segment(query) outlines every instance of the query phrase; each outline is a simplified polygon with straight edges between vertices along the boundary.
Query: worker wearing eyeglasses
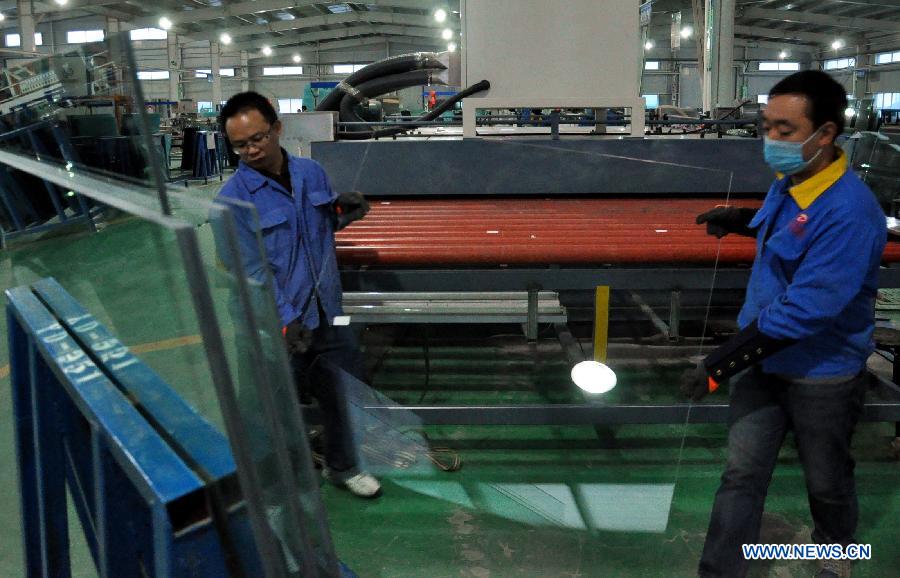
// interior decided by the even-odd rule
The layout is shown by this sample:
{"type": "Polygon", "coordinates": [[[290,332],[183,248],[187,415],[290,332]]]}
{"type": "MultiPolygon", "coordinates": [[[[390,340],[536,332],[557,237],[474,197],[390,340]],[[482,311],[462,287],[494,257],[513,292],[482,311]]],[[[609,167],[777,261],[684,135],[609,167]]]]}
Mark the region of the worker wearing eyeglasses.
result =
{"type": "Polygon", "coordinates": [[[374,497],[380,494],[380,485],[373,476],[357,469],[346,401],[336,384],[309,378],[310,369],[320,356],[360,380],[364,380],[364,363],[355,336],[347,325],[335,325],[335,319],[343,315],[341,303],[342,292],[335,250],[334,232],[364,216],[369,207],[359,192],[336,194],[324,170],[313,160],[291,156],[280,145],[282,126],[271,103],[257,92],[244,92],[230,98],[220,113],[220,123],[240,160],[238,169],[221,190],[218,197],[222,202],[231,199],[253,204],[257,208],[258,222],[242,222],[247,213],[236,212],[239,232],[252,242],[258,231],[265,249],[264,258],[252,249],[241,256],[246,273],[264,283],[266,265],[272,272],[276,305],[301,395],[310,394],[318,400],[325,422],[325,478],[361,497],[374,497]]]}

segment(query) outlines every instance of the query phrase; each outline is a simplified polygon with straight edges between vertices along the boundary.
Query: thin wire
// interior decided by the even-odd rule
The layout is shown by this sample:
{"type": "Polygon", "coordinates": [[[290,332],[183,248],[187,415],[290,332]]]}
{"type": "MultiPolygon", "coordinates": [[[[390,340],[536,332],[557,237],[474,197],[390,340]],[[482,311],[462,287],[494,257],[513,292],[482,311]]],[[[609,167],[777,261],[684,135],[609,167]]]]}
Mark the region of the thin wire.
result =
{"type": "MultiPolygon", "coordinates": [[[[698,350],[698,356],[702,356],[705,338],[716,281],[723,239],[724,236],[718,239],[711,286],[704,318],[698,350]]],[[[680,478],[680,472],[688,429],[690,422],[691,412],[694,406],[693,398],[690,398],[685,420],[683,427],[683,433],[680,444],[676,466],[675,476],[673,484],[673,492],[680,478]]],[[[730,199],[733,179],[733,171],[729,177],[729,183],[725,201],[726,207],[730,199]]]]}

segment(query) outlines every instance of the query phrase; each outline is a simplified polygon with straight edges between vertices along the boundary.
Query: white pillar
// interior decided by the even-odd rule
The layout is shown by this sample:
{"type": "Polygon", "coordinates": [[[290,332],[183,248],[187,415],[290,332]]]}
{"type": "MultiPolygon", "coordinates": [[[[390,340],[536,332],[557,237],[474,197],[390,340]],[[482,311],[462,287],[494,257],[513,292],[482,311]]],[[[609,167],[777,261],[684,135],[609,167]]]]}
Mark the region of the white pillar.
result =
{"type": "Polygon", "coordinates": [[[249,63],[249,52],[243,49],[240,53],[240,62],[242,77],[241,76],[242,91],[245,92],[250,90],[250,83],[249,76],[250,72],[249,63]]]}
{"type": "Polygon", "coordinates": [[[168,99],[173,102],[177,102],[181,99],[180,86],[181,53],[176,34],[170,33],[167,36],[167,53],[169,73],[169,82],[168,99]]]}
{"type": "Polygon", "coordinates": [[[33,13],[32,0],[18,0],[17,6],[17,10],[19,26],[19,31],[21,39],[21,47],[24,51],[31,52],[36,52],[35,33],[35,21],[33,13]]]}
{"type": "Polygon", "coordinates": [[[725,107],[732,106],[735,100],[733,56],[734,34],[735,0],[705,0],[705,39],[703,65],[703,109],[710,112],[716,107],[725,107]]]}
{"type": "Polygon", "coordinates": [[[212,102],[213,110],[217,110],[222,100],[222,84],[220,72],[220,44],[217,42],[210,42],[211,58],[212,90],[212,102]]]}

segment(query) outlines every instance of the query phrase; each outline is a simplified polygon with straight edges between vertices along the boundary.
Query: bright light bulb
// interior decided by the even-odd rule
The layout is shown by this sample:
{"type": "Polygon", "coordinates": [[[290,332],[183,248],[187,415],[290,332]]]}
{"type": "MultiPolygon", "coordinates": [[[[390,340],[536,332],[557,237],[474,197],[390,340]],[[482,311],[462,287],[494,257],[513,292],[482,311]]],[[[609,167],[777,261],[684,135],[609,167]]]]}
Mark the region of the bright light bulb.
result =
{"type": "Polygon", "coordinates": [[[219,39],[222,44],[227,45],[231,44],[232,40],[232,37],[227,32],[224,32],[220,35],[219,39]]]}
{"type": "Polygon", "coordinates": [[[0,14],[0,22],[4,21],[5,20],[5,16],[1,13],[0,14]]]}
{"type": "Polygon", "coordinates": [[[849,107],[845,109],[844,113],[847,118],[852,118],[855,114],[855,109],[851,107],[849,107]]]}
{"type": "Polygon", "coordinates": [[[788,53],[785,51],[781,51],[778,56],[778,58],[783,60],[784,59],[788,57],[788,53]]]}
{"type": "Polygon", "coordinates": [[[169,30],[173,25],[172,21],[167,17],[164,16],[159,19],[158,23],[160,28],[164,30],[169,30]]]}
{"type": "Polygon", "coordinates": [[[690,26],[686,26],[681,29],[680,34],[682,38],[686,39],[691,37],[693,33],[693,28],[690,26]]]}
{"type": "Polygon", "coordinates": [[[647,40],[644,45],[644,49],[648,51],[651,50],[654,46],[654,44],[652,40],[647,40]]]}
{"type": "Polygon", "coordinates": [[[840,39],[836,39],[836,40],[832,42],[831,46],[834,50],[838,50],[844,46],[844,41],[840,39]]]}
{"type": "Polygon", "coordinates": [[[447,46],[448,51],[451,52],[455,52],[457,48],[457,44],[454,42],[449,42],[447,46]]]}
{"type": "Polygon", "coordinates": [[[442,38],[445,40],[450,40],[453,36],[453,32],[450,28],[445,28],[442,32],[442,38]]]}
{"type": "Polygon", "coordinates": [[[434,12],[434,17],[437,23],[443,23],[447,18],[447,14],[446,10],[442,9],[439,9],[434,12]]]}
{"type": "Polygon", "coordinates": [[[616,386],[617,380],[616,374],[606,365],[596,361],[588,360],[579,363],[574,366],[571,372],[571,379],[578,387],[588,393],[597,394],[605,393],[611,390],[616,386]]]}
{"type": "Polygon", "coordinates": [[[68,4],[68,0],[54,0],[56,4],[60,6],[64,6],[68,4]]]}
{"type": "Polygon", "coordinates": [[[298,54],[294,54],[292,57],[293,62],[296,63],[300,63],[301,61],[302,60],[300,55],[298,54]]]}
{"type": "Polygon", "coordinates": [[[273,51],[271,47],[267,45],[262,47],[262,54],[266,56],[271,56],[273,51]]]}

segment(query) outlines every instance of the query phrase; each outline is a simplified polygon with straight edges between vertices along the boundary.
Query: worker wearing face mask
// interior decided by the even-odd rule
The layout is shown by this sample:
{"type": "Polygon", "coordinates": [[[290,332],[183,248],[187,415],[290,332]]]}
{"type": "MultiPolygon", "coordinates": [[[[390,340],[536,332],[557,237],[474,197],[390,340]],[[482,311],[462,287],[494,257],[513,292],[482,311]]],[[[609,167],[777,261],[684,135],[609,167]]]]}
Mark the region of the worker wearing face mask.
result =
{"type": "MultiPolygon", "coordinates": [[[[758,543],[763,506],[780,447],[789,429],[793,431],[805,475],[815,543],[847,545],[855,541],[858,512],[850,444],[861,411],[867,382],[866,361],[873,350],[874,312],[880,260],[886,241],[886,219],[871,190],[848,168],[846,155],[834,144],[844,127],[845,92],[841,85],[821,71],[803,71],[785,78],[773,87],[763,114],[764,157],[777,176],[760,209],[716,208],[697,217],[697,224],[706,224],[709,233],[720,237],[732,233],[756,237],[757,250],[743,308],[738,317],[739,334],[714,351],[683,377],[682,390],[696,401],[733,376],[730,387],[728,460],[715,501],[699,569],[700,576],[745,576],[749,567],[741,545],[758,543]]],[[[850,576],[848,560],[821,560],[819,578],[850,576]]]]}

